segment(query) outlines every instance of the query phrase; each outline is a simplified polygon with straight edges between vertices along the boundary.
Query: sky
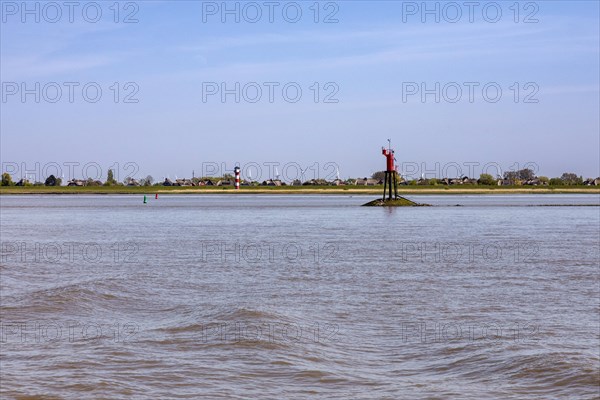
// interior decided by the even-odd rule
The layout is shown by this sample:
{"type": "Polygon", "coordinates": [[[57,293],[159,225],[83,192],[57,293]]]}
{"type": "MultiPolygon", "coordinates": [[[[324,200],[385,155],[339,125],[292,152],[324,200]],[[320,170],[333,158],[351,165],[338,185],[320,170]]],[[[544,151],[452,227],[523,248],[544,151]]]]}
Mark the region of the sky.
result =
{"type": "Polygon", "coordinates": [[[328,1],[278,2],[166,1],[30,2],[0,1],[0,79],[2,83],[0,119],[0,153],[2,171],[43,181],[50,173],[68,178],[104,178],[111,167],[117,178],[153,176],[154,180],[231,173],[235,165],[241,165],[243,177],[292,179],[365,177],[385,167],[381,149],[391,139],[400,172],[407,177],[478,176],[482,171],[498,176],[507,171],[530,167],[539,175],[554,177],[570,171],[587,178],[600,176],[599,66],[600,54],[599,1],[478,2],[328,1]]]}

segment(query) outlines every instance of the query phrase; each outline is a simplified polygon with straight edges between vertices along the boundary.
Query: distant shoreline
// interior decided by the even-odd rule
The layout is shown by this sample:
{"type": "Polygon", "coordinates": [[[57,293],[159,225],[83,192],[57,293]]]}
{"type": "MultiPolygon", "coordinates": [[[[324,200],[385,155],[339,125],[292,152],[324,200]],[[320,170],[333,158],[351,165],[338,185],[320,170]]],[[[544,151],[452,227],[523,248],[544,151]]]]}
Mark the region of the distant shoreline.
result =
{"type": "MultiPolygon", "coordinates": [[[[161,186],[139,187],[115,186],[79,187],[70,187],[66,186],[56,187],[37,186],[21,187],[9,186],[11,187],[0,187],[0,195],[95,195],[128,194],[151,195],[157,194],[162,195],[175,194],[179,195],[190,194],[226,194],[230,195],[243,194],[293,194],[372,195],[382,195],[383,187],[334,186],[318,187],[285,186],[281,187],[241,187],[239,191],[229,187],[225,188],[221,187],[165,187],[161,186]]],[[[477,187],[432,187],[401,187],[398,191],[398,195],[409,195],[413,194],[426,195],[461,194],[600,194],[600,187],[513,187],[509,188],[503,187],[491,187],[487,188],[477,187]]]]}

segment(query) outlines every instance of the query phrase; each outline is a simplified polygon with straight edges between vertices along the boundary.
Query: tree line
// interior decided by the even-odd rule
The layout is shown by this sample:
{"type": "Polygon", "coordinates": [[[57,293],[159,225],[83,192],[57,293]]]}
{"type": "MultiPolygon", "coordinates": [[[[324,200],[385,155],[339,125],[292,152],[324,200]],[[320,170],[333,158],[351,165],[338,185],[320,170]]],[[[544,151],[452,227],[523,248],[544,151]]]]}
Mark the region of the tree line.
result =
{"type": "MultiPolygon", "coordinates": [[[[583,177],[571,172],[565,172],[559,177],[549,178],[545,176],[536,176],[533,170],[529,169],[523,169],[516,171],[510,171],[504,172],[502,177],[495,178],[489,174],[481,174],[478,179],[469,179],[468,184],[475,184],[485,186],[497,186],[500,180],[502,185],[513,185],[517,186],[533,182],[537,185],[560,186],[572,186],[598,184],[592,179],[584,180],[583,177]]],[[[121,183],[115,179],[113,171],[109,169],[107,175],[107,179],[103,182],[90,178],[80,181],[86,186],[114,186],[129,185],[135,182],[136,186],[145,186],[160,185],[160,182],[154,182],[154,178],[150,175],[138,180],[128,177],[121,183]]],[[[63,182],[61,178],[57,178],[53,174],[46,178],[44,182],[36,182],[32,183],[22,178],[19,182],[14,182],[9,173],[2,173],[1,186],[61,186],[63,182]]],[[[443,184],[448,179],[429,178],[431,179],[418,179],[406,180],[400,174],[400,181],[410,185],[436,185],[443,184]]],[[[385,171],[379,171],[372,174],[372,178],[381,181],[385,178],[385,171]]],[[[199,180],[202,178],[194,178],[199,180]]]]}
{"type": "MultiPolygon", "coordinates": [[[[590,184],[594,179],[583,180],[583,177],[571,172],[565,172],[559,177],[549,178],[545,176],[537,176],[533,170],[527,168],[516,171],[510,171],[504,172],[502,177],[494,178],[491,174],[482,173],[478,179],[470,179],[468,183],[486,186],[498,186],[500,180],[503,185],[514,185],[516,186],[525,184],[529,182],[534,182],[538,185],[561,186],[573,186],[590,184]]],[[[406,183],[414,185],[418,184],[425,185],[437,185],[443,183],[445,178],[434,178],[424,179],[426,178],[407,180],[400,175],[400,179],[406,183]]],[[[373,179],[379,180],[383,180],[385,176],[385,171],[378,171],[371,175],[373,179]]]]}

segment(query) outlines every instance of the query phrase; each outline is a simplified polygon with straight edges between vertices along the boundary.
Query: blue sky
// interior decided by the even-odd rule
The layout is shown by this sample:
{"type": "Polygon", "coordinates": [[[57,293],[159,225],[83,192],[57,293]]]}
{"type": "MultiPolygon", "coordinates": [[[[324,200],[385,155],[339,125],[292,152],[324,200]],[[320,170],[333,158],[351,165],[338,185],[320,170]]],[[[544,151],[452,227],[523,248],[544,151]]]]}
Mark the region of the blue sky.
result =
{"type": "MultiPolygon", "coordinates": [[[[99,3],[103,18],[92,24],[95,9],[88,7],[87,21],[81,10],[88,2],[78,3],[70,23],[67,8],[61,6],[62,17],[54,24],[55,11],[39,2],[40,22],[32,14],[22,15],[21,2],[2,2],[1,53],[2,108],[0,122],[3,171],[12,168],[35,170],[37,165],[79,163],[74,175],[85,175],[81,166],[94,162],[104,170],[117,163],[123,178],[125,162],[136,163],[135,176],[188,177],[216,164],[228,173],[236,163],[262,166],[262,179],[269,176],[267,163],[294,164],[322,177],[331,175],[330,161],[338,166],[341,177],[365,176],[385,166],[379,149],[391,138],[401,167],[418,165],[418,174],[441,175],[445,166],[459,164],[466,174],[469,164],[477,176],[485,164],[500,166],[503,171],[533,164],[541,175],[556,176],[569,171],[588,177],[600,176],[599,73],[599,3],[595,1],[535,2],[480,2],[469,22],[469,9],[460,1],[453,10],[446,2],[428,2],[428,7],[441,9],[438,23],[433,14],[422,15],[422,2],[364,1],[320,2],[317,24],[314,2],[275,2],[272,24],[264,2],[238,2],[240,22],[230,13],[221,21],[223,2],[169,1],[120,2],[117,17],[112,1],[99,3]],[[92,81],[102,89],[102,97],[95,104],[84,99],[81,88],[92,81]],[[233,93],[221,99],[221,84],[232,90],[240,83],[240,100],[237,104],[233,93]],[[63,98],[52,104],[53,90],[52,81],[61,86],[63,98]],[[33,89],[39,83],[40,103],[33,93],[21,98],[22,87],[33,89]],[[434,92],[422,98],[421,88],[434,89],[439,82],[439,103],[434,92]],[[73,102],[69,102],[66,82],[74,82],[73,102]],[[293,91],[286,101],[281,89],[291,82],[293,91]],[[294,86],[303,90],[298,102],[292,102],[294,86]],[[255,17],[256,3],[263,15],[256,23],[246,21],[255,17]],[[262,89],[262,97],[254,104],[256,84],[262,89]],[[273,102],[268,101],[268,82],[274,89],[273,102]],[[292,24],[297,5],[303,14],[292,24]],[[465,82],[473,83],[473,102],[465,82]],[[482,90],[485,85],[492,86],[486,99],[482,90]],[[497,86],[503,93],[492,103],[497,86]],[[212,96],[205,91],[212,87],[220,91],[212,96]],[[327,14],[338,22],[323,23],[327,14]],[[138,103],[123,102],[128,94],[138,103]],[[323,102],[328,93],[336,102],[323,102]],[[463,16],[453,23],[458,8],[463,16]],[[130,13],[134,23],[123,22],[130,13]],[[503,14],[496,18],[496,4],[503,14]],[[409,88],[420,90],[408,95],[409,88]]],[[[293,167],[285,177],[294,178],[293,167]]],[[[232,10],[237,2],[226,2],[232,10]]]]}

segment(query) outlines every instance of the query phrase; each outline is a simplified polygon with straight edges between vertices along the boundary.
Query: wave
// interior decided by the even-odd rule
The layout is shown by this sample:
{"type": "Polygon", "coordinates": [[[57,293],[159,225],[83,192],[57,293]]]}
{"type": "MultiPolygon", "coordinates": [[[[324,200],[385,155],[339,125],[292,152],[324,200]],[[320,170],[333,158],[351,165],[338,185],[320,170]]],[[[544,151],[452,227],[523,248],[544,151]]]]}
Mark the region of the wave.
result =
{"type": "Polygon", "coordinates": [[[505,394],[522,392],[524,394],[538,393],[541,397],[551,396],[590,396],[598,391],[600,384],[600,357],[583,353],[537,350],[533,353],[517,352],[512,352],[508,349],[491,353],[484,351],[478,351],[474,353],[466,346],[455,348],[451,351],[444,350],[441,357],[432,368],[422,370],[425,376],[432,373],[437,376],[451,376],[460,380],[466,380],[486,386],[503,386],[511,389],[505,394]]]}
{"type": "MultiPolygon", "coordinates": [[[[115,311],[124,309],[135,310],[136,302],[140,301],[139,297],[130,292],[125,284],[120,283],[113,279],[66,283],[52,288],[35,290],[25,294],[2,297],[1,308],[4,319],[18,317],[29,319],[42,315],[49,317],[62,317],[74,314],[85,313],[95,313],[99,311],[115,311]]],[[[146,307],[148,301],[144,300],[146,307]]]]}

